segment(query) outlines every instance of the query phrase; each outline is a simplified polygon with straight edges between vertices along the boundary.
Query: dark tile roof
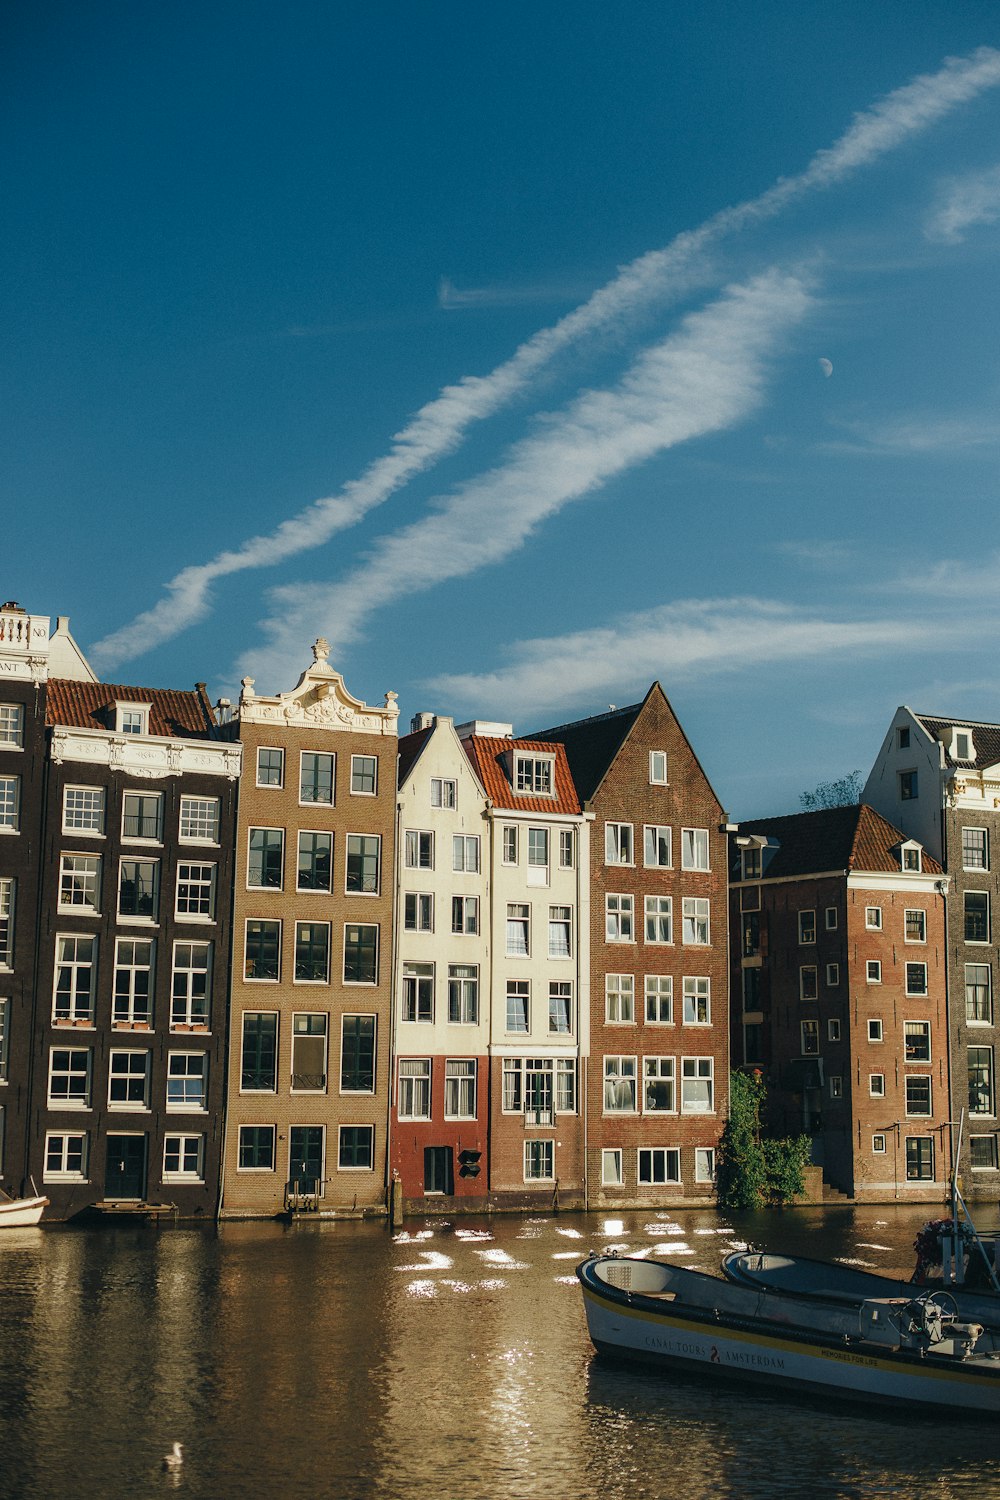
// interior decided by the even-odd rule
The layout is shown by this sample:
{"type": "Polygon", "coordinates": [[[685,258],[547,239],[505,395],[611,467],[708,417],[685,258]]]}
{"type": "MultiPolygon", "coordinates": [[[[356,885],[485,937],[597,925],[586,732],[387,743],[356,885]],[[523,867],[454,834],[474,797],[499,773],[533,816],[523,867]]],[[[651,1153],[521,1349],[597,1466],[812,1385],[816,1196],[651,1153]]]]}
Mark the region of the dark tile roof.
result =
{"type": "MultiPolygon", "coordinates": [[[[900,865],[897,849],[906,836],[866,803],[772,818],[740,821],[739,835],[757,834],[778,840],[779,847],[766,864],[765,878],[773,878],[814,874],[837,870],[877,873],[899,873],[900,865]]],[[[925,849],[921,858],[923,873],[940,874],[943,868],[925,849]]]]}
{"type": "Polygon", "coordinates": [[[198,684],[193,691],[126,686],[61,679],[48,679],[46,699],[46,720],[48,725],[74,728],[114,730],[116,701],[150,704],[149,733],[154,736],[211,739],[219,738],[215,715],[204,684],[198,684]]]}
{"type": "Polygon", "coordinates": [[[434,726],[430,726],[399,738],[398,745],[398,786],[402,786],[423,749],[433,732],[434,726]]]}
{"type": "Polygon", "coordinates": [[[1000,725],[984,723],[957,718],[948,719],[918,714],[914,715],[934,739],[942,739],[945,747],[945,765],[952,767],[974,767],[979,770],[1000,763],[1000,725]],[[947,754],[947,746],[950,742],[950,730],[954,727],[970,729],[976,755],[974,761],[956,761],[947,754]]]}
{"type": "Polygon", "coordinates": [[[581,807],[564,748],[561,744],[533,739],[492,738],[483,736],[470,736],[463,744],[470,761],[492,803],[498,807],[549,814],[579,814],[581,807]],[[555,796],[517,794],[507,776],[512,754],[517,752],[551,754],[555,759],[555,796]]]}
{"type": "Polygon", "coordinates": [[[538,732],[537,739],[552,742],[564,744],[570,768],[579,796],[586,802],[592,798],[638,717],[645,701],[593,717],[538,732]]]}

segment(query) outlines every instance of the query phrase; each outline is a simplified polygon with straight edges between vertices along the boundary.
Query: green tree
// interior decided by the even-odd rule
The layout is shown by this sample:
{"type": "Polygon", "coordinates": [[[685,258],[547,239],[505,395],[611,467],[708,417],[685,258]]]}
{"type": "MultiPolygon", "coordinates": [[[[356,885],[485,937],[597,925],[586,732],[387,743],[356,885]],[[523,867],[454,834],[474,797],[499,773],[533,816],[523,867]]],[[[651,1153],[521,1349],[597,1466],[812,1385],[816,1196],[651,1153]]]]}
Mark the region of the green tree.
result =
{"type": "Polygon", "coordinates": [[[762,1137],[761,1114],[766,1098],[764,1081],[759,1069],[748,1072],[738,1071],[731,1074],[728,1118],[720,1140],[717,1169],[717,1191],[719,1203],[730,1210],[746,1210],[768,1205],[784,1205],[804,1192],[804,1169],[809,1157],[810,1141],[808,1136],[778,1139],[762,1137]]]}
{"type": "Polygon", "coordinates": [[[800,805],[803,810],[809,812],[851,805],[859,802],[863,784],[862,774],[859,768],[838,779],[818,784],[814,789],[800,794],[800,805]]]}

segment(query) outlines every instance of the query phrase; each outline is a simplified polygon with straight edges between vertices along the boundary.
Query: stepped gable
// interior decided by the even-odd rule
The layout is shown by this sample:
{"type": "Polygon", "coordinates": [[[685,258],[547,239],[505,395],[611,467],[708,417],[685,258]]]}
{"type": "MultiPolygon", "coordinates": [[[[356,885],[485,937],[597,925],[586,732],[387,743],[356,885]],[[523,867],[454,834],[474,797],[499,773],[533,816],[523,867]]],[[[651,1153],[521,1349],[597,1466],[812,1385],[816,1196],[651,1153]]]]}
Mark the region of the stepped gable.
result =
{"type": "Polygon", "coordinates": [[[527,738],[493,738],[482,736],[470,736],[463,745],[488,797],[495,806],[544,814],[579,815],[582,809],[563,744],[527,738]],[[531,754],[535,753],[554,756],[554,795],[518,794],[512,785],[513,755],[517,753],[531,754]]]}
{"type": "Polygon", "coordinates": [[[586,802],[592,798],[644,707],[645,701],[539,732],[537,738],[543,741],[555,741],[564,745],[571,773],[579,796],[586,802]]]}
{"type": "Polygon", "coordinates": [[[941,741],[945,752],[945,764],[950,768],[982,770],[1000,763],[1000,725],[957,718],[945,718],[914,714],[918,721],[932,737],[941,741]],[[972,735],[976,756],[974,761],[953,759],[947,752],[950,732],[955,727],[969,730],[972,735]]]}
{"type": "Polygon", "coordinates": [[[401,737],[398,741],[398,772],[397,783],[401,788],[434,730],[434,726],[432,725],[401,737]]]}
{"type": "Polygon", "coordinates": [[[215,715],[204,684],[198,683],[193,691],[129,686],[63,679],[49,679],[46,704],[46,723],[51,726],[107,731],[114,729],[115,704],[119,702],[133,702],[149,706],[149,733],[153,736],[193,739],[215,739],[219,737],[215,715]]]}
{"type": "MultiPolygon", "coordinates": [[[[817,874],[834,870],[897,873],[901,870],[897,849],[906,836],[867,804],[852,804],[847,806],[764,819],[740,821],[739,835],[758,834],[774,838],[780,844],[767,863],[765,879],[817,874]]],[[[923,873],[942,874],[942,866],[924,849],[921,862],[923,873]]]]}

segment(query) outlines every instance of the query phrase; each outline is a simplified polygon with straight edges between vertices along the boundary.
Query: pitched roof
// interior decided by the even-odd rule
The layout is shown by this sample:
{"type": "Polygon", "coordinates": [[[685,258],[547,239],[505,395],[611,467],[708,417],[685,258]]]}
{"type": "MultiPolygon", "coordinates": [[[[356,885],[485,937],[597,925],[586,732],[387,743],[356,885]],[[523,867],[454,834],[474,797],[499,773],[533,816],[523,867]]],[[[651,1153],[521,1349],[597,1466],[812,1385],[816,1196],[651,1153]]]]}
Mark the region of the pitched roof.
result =
{"type": "Polygon", "coordinates": [[[64,679],[48,679],[46,699],[46,721],[49,726],[106,730],[113,729],[116,701],[150,704],[149,733],[154,736],[211,739],[218,738],[216,719],[204,684],[198,684],[193,691],[126,686],[64,679]]]}
{"type": "Polygon", "coordinates": [[[565,746],[568,762],[577,791],[585,802],[592,798],[638,717],[644,705],[644,701],[627,707],[539,732],[537,738],[544,741],[561,743],[565,746]]]}
{"type": "Polygon", "coordinates": [[[580,814],[581,806],[569,767],[565,749],[561,744],[532,739],[493,738],[471,735],[463,744],[470,761],[491,801],[497,807],[548,814],[580,814]],[[520,794],[515,791],[510,778],[513,766],[513,753],[553,755],[554,759],[554,796],[541,796],[534,794],[520,794]]]}
{"type": "Polygon", "coordinates": [[[434,731],[435,726],[432,725],[399,738],[398,745],[398,770],[397,785],[401,787],[412,769],[424,747],[434,731]]]}
{"type": "Polygon", "coordinates": [[[950,767],[983,769],[1000,763],[1000,725],[953,718],[947,719],[919,714],[914,715],[932,737],[942,741],[945,751],[945,764],[950,767]],[[974,761],[956,761],[946,752],[951,739],[949,731],[954,727],[970,730],[976,755],[974,761]]]}
{"type": "MultiPolygon", "coordinates": [[[[779,846],[767,863],[765,879],[814,874],[836,870],[878,873],[900,873],[900,861],[896,851],[906,836],[866,803],[772,818],[740,821],[740,835],[759,834],[777,840],[779,846]]],[[[924,849],[921,860],[923,873],[940,874],[943,867],[924,849]]]]}

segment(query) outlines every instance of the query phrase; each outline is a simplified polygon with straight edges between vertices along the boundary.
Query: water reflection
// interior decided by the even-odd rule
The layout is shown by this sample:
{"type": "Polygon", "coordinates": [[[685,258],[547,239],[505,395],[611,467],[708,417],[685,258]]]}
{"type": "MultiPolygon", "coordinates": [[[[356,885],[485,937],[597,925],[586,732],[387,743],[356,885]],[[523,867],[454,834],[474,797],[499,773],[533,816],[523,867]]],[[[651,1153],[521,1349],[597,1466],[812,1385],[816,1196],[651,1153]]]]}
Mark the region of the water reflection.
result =
{"type": "Polygon", "coordinates": [[[923,1211],[850,1208],[723,1220],[711,1213],[476,1220],[453,1226],[419,1222],[397,1236],[368,1224],[228,1225],[221,1231],[124,1225],[108,1231],[13,1231],[0,1237],[0,1495],[4,1498],[153,1496],[168,1490],[187,1496],[437,1500],[579,1500],[656,1497],[836,1495],[984,1496],[1000,1484],[995,1438],[984,1425],[835,1408],[684,1378],[639,1373],[597,1361],[589,1344],[573,1265],[591,1247],[667,1256],[713,1271],[724,1251],[746,1242],[889,1268],[908,1266],[923,1211]],[[162,1474],[159,1461],[175,1439],[186,1445],[181,1473],[162,1474]]]}

